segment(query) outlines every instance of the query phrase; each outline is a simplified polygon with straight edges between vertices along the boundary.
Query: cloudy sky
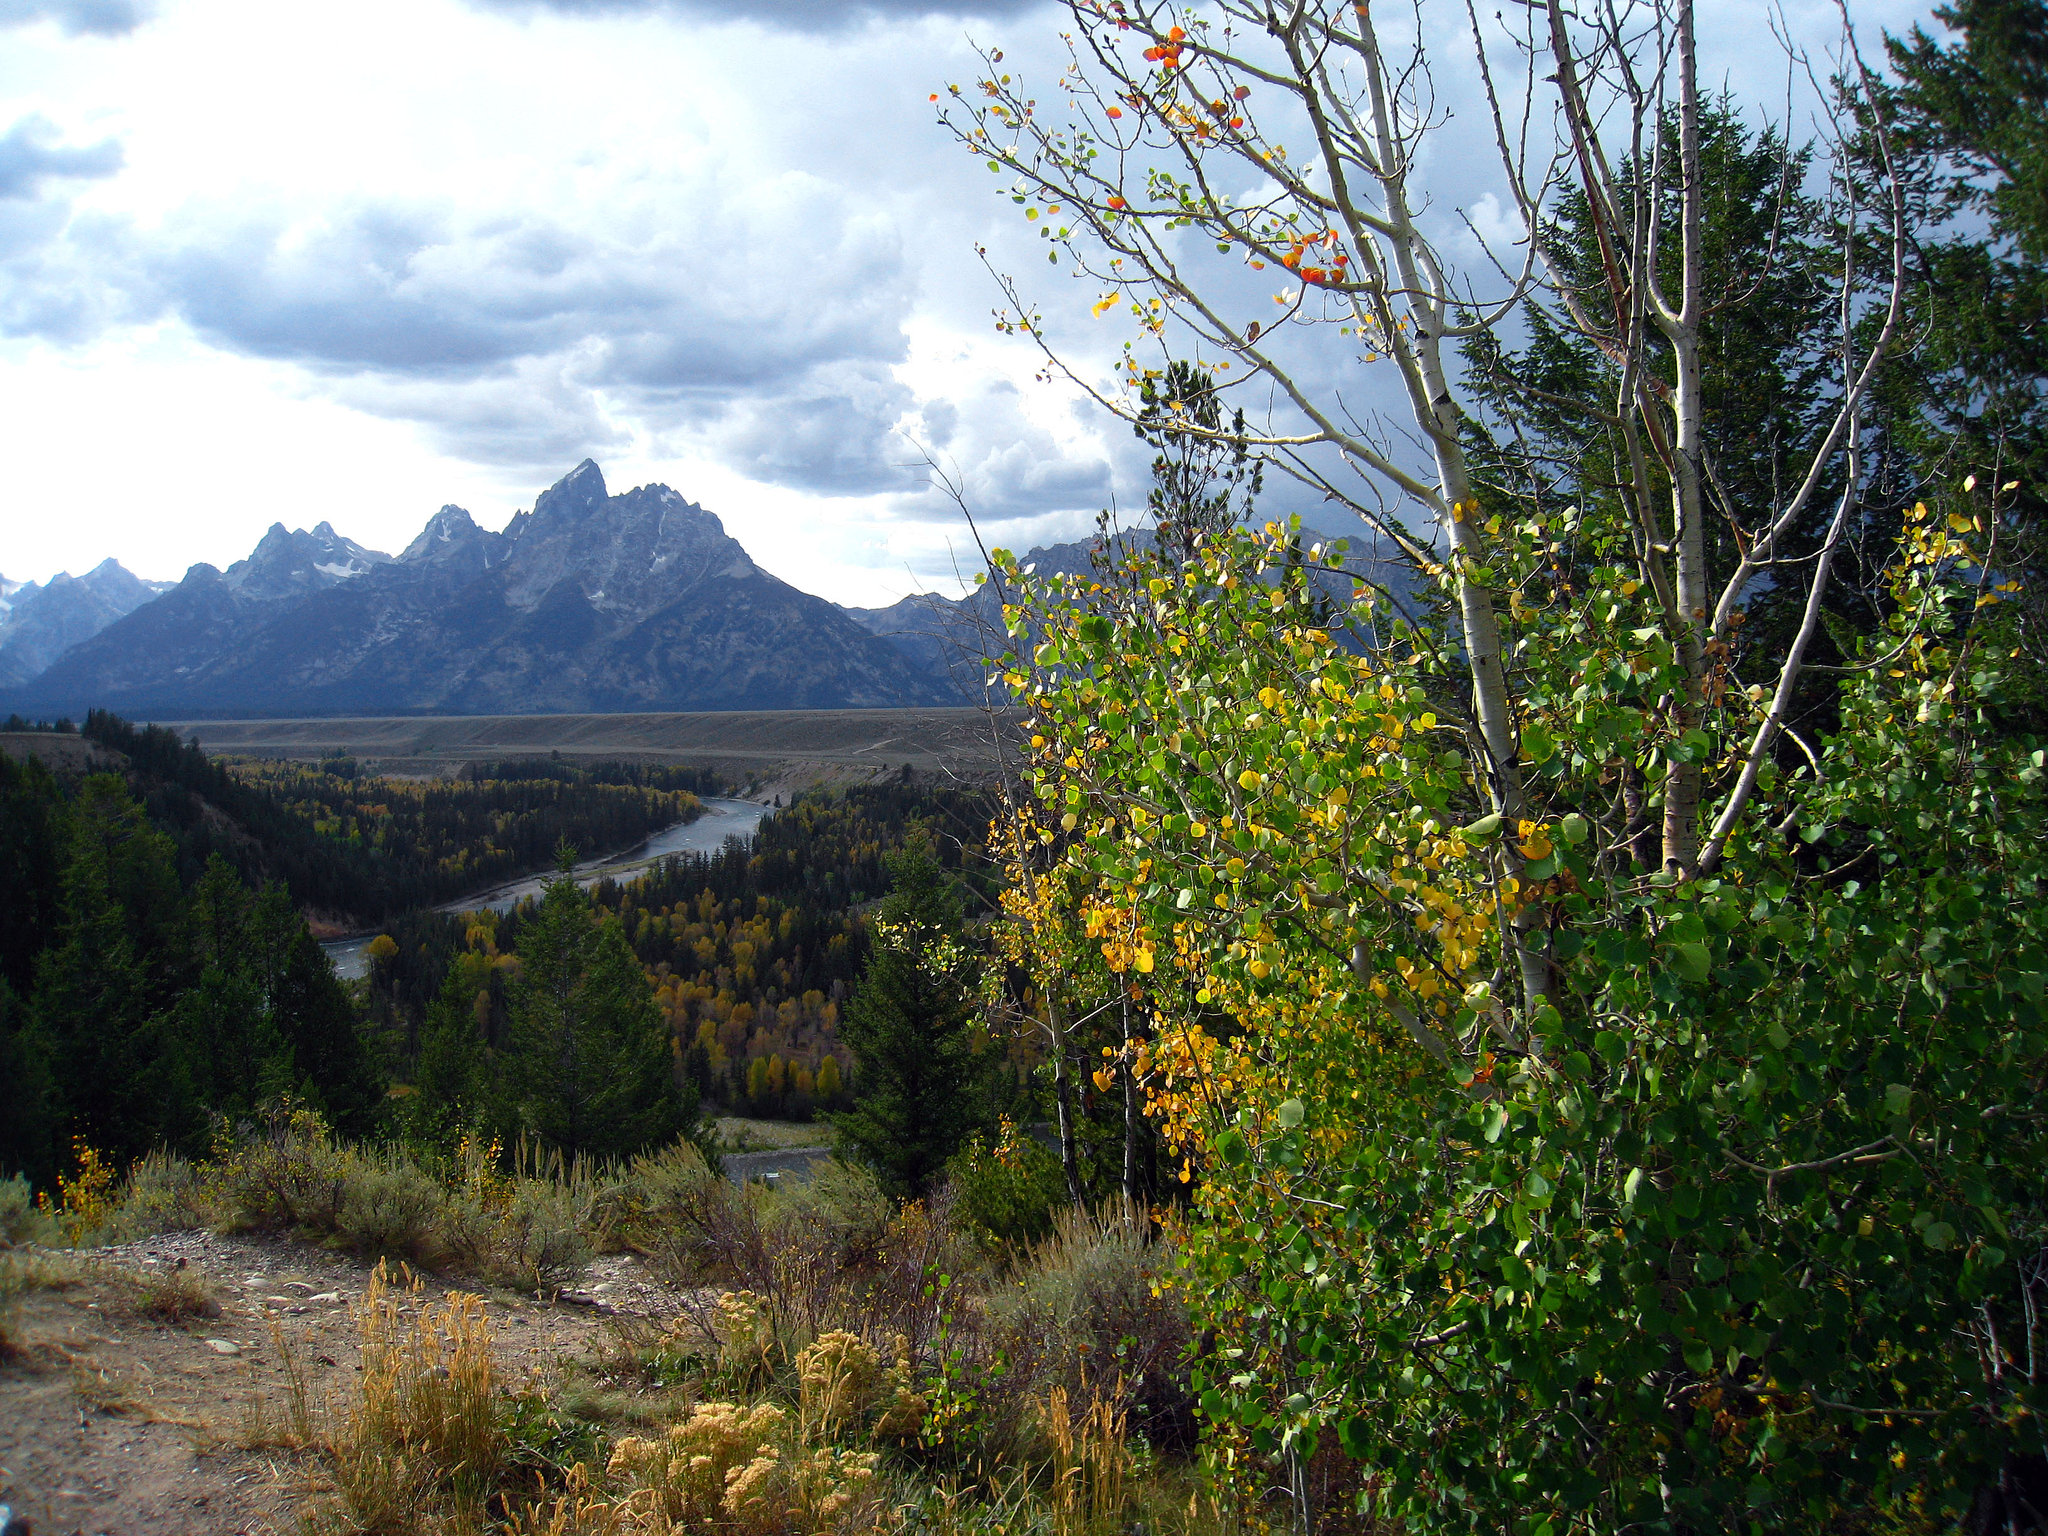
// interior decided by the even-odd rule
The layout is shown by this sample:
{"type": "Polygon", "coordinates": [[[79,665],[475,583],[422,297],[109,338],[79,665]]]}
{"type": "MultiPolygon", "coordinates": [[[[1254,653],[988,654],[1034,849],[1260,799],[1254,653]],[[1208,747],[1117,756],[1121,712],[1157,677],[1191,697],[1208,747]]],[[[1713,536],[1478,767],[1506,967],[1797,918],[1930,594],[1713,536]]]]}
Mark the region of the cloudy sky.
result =
{"type": "MultiPolygon", "coordinates": [[[[1129,434],[1035,374],[1038,357],[992,331],[996,290],[973,250],[1027,273],[1070,344],[1109,357],[1114,320],[1088,328],[1086,293],[1049,267],[984,168],[935,128],[929,93],[974,76],[970,37],[1009,49],[1013,69],[1054,73],[1060,11],[1028,0],[451,0],[0,0],[0,421],[8,450],[0,497],[0,574],[36,580],[113,556],[147,577],[240,558],[271,522],[318,523],[394,552],[446,501],[494,528],[586,455],[617,489],[660,480],[711,509],[769,570],[836,601],[876,603],[944,582],[967,538],[951,503],[925,489],[920,444],[954,472],[995,537],[1016,546],[1077,533],[1112,496],[1142,500],[1144,462],[1129,434]]],[[[1783,99],[1766,0],[1720,0],[1706,10],[1709,73],[1758,100],[1783,99]]],[[[1484,212],[1486,150],[1455,123],[1439,167],[1447,198],[1484,212]]],[[[1833,5],[1787,3],[1786,26],[1818,48],[1833,31],[1833,5]]],[[[1924,7],[1880,0],[1858,6],[1859,26],[1903,30],[1924,7]]],[[[1424,0],[1456,26],[1464,6],[1424,0]]]]}

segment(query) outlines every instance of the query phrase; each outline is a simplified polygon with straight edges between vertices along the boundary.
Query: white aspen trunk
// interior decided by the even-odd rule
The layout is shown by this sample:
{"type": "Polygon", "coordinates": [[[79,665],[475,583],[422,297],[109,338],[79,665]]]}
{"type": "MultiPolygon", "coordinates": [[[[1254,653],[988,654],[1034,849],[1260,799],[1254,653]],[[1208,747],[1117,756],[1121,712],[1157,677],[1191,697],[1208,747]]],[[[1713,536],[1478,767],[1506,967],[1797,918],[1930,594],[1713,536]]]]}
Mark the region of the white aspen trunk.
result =
{"type": "MultiPolygon", "coordinates": [[[[1677,0],[1680,95],[1681,294],[1676,314],[1660,303],[1657,318],[1674,354],[1672,478],[1677,610],[1674,638],[1686,676],[1685,695],[1677,703],[1674,722],[1681,735],[1703,722],[1708,701],[1704,644],[1711,603],[1706,563],[1701,465],[1703,405],[1699,334],[1703,303],[1703,259],[1704,189],[1700,164],[1699,117],[1692,0],[1677,0]]],[[[1662,849],[1665,868],[1691,873],[1697,864],[1702,764],[1672,763],[1666,775],[1662,849]]],[[[1638,282],[1656,284],[1654,269],[1638,273],[1638,282]]]]}

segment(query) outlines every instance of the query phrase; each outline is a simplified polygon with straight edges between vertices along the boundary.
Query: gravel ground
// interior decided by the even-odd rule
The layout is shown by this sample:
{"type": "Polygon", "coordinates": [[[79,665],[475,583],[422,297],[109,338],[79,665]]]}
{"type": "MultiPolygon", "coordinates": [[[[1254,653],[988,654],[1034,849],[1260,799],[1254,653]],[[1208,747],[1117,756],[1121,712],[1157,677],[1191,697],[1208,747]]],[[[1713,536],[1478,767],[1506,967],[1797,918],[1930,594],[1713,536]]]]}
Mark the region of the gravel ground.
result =
{"type": "MultiPolygon", "coordinates": [[[[263,1536],[296,1529],[298,1505],[325,1485],[319,1457],[291,1444],[285,1410],[292,1373],[304,1377],[317,1419],[346,1411],[361,1350],[357,1315],[373,1266],[280,1237],[186,1231],[79,1253],[28,1251],[5,1256],[36,1275],[7,1324],[15,1351],[0,1360],[0,1502],[31,1519],[38,1536],[263,1536]],[[153,1283],[180,1269],[202,1281],[216,1305],[172,1327],[143,1316],[137,1301],[153,1283]]],[[[601,1256],[556,1300],[488,1290],[482,1296],[502,1380],[553,1379],[568,1362],[594,1360],[602,1331],[615,1318],[666,1323],[682,1310],[687,1298],[655,1281],[635,1255],[601,1256]]],[[[428,1275],[399,1305],[409,1311],[469,1285],[428,1275]]]]}

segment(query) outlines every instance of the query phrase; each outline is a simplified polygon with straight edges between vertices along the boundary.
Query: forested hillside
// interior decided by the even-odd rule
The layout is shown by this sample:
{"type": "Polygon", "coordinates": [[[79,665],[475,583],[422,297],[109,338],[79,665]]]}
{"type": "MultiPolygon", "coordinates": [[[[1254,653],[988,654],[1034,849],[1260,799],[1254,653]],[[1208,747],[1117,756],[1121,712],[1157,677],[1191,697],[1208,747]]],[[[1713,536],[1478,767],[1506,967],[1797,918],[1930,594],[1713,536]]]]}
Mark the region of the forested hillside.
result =
{"type": "Polygon", "coordinates": [[[181,878],[179,843],[157,827],[120,777],[103,772],[63,785],[37,761],[0,758],[0,989],[0,1164],[46,1182],[68,1162],[74,1138],[123,1162],[161,1145],[196,1154],[209,1146],[212,1115],[246,1115],[263,1101],[291,1097],[318,1108],[340,1127],[365,1135],[376,1127],[384,1080],[351,1001],[281,885],[254,891],[223,859],[210,859],[194,879],[181,878]]]}
{"type": "Polygon", "coordinates": [[[81,737],[112,753],[153,825],[172,839],[181,876],[188,884],[218,855],[248,881],[281,883],[300,907],[343,927],[369,926],[387,914],[433,905],[503,879],[546,867],[563,841],[592,854],[630,847],[656,831],[693,818],[700,809],[695,792],[716,782],[701,770],[657,765],[572,766],[550,761],[472,765],[454,781],[365,778],[347,758],[309,764],[219,761],[163,726],[137,727],[106,711],[93,711],[82,728],[81,737]]]}
{"type": "MultiPolygon", "coordinates": [[[[805,794],[762,822],[753,838],[714,854],[673,857],[631,883],[602,882],[590,893],[596,911],[619,921],[675,1040],[683,1076],[710,1098],[741,1112],[801,1118],[842,1101],[852,1062],[838,1038],[841,1011],[868,955],[863,909],[887,889],[884,857],[921,833],[948,867],[987,895],[991,878],[982,849],[994,803],[986,793],[889,783],[805,794]]],[[[444,1018],[468,1020],[461,1042],[441,1042],[474,1060],[460,1072],[463,1088],[430,1083],[433,1093],[477,1095],[472,1080],[489,1076],[490,1054],[505,1037],[507,968],[494,963],[517,946],[535,909],[526,904],[504,916],[484,913],[461,919],[419,913],[391,926],[392,948],[372,969],[369,1007],[395,1040],[403,1041],[408,1068],[426,1048],[421,1031],[437,998],[444,1018]]]]}
{"type": "Polygon", "coordinates": [[[46,1181],[71,1163],[74,1140],[118,1163],[159,1147],[196,1155],[221,1126],[286,1100],[316,1109],[340,1132],[366,1136],[391,1130],[386,1090],[405,1046],[366,1020],[307,928],[307,909],[334,920],[402,913],[547,864],[563,844],[598,850],[631,845],[698,812],[696,770],[538,763],[478,766],[456,782],[367,779],[351,763],[222,765],[162,727],[139,728],[97,711],[74,740],[99,754],[55,773],[34,755],[0,755],[0,865],[8,897],[0,906],[0,1166],[46,1181]]]}

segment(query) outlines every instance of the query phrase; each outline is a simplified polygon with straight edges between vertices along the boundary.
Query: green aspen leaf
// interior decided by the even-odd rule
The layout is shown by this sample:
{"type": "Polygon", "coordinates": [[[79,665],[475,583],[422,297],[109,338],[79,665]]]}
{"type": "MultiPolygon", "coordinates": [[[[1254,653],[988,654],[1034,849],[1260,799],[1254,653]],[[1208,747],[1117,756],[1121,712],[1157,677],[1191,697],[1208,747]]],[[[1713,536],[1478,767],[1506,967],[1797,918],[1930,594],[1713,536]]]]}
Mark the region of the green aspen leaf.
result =
{"type": "Polygon", "coordinates": [[[1710,974],[1711,958],[1708,948],[1704,943],[1693,942],[1677,944],[1671,947],[1670,954],[1673,966],[1685,980],[1695,983],[1704,983],[1710,974]]]}
{"type": "Polygon", "coordinates": [[[1589,823],[1584,816],[1575,812],[1565,816],[1559,821],[1557,830],[1561,838],[1567,845],[1576,846],[1585,841],[1589,833],[1589,823]]]}
{"type": "Polygon", "coordinates": [[[1955,1230],[1948,1222],[1936,1221],[1927,1225],[1921,1233],[1923,1240],[1928,1247],[1936,1251],[1944,1251],[1953,1246],[1956,1238],[1955,1230]]]}
{"type": "Polygon", "coordinates": [[[1496,812],[1482,817],[1461,829],[1463,836],[1469,841],[1479,841],[1493,837],[1499,831],[1502,821],[1501,815],[1496,812]]]}
{"type": "Polygon", "coordinates": [[[1294,1129],[1304,1121],[1306,1111],[1303,1102],[1297,1098],[1292,1098],[1277,1106],[1276,1117],[1279,1123],[1284,1129],[1294,1129]]]}
{"type": "Polygon", "coordinates": [[[1557,750],[1555,741],[1540,722],[1531,722],[1522,732],[1522,748],[1532,761],[1539,764],[1547,762],[1557,750]]]}

